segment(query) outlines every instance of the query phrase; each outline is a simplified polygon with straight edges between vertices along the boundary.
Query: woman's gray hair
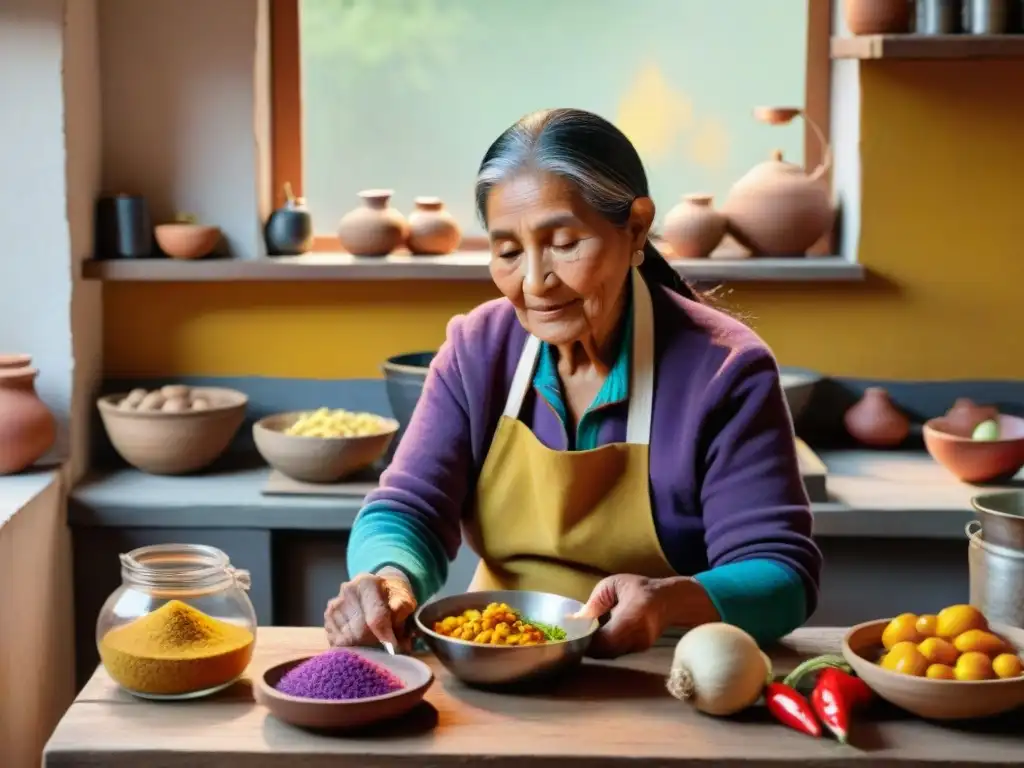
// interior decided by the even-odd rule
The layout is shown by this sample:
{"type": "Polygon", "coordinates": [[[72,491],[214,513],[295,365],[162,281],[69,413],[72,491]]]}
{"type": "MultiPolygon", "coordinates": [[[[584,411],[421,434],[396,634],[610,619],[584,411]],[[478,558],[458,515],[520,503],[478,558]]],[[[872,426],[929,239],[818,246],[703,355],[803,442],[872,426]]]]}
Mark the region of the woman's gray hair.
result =
{"type": "MultiPolygon", "coordinates": [[[[573,184],[584,201],[612,224],[623,227],[628,223],[633,203],[637,198],[649,196],[648,182],[640,157],[627,137],[611,123],[595,114],[577,109],[556,109],[536,112],[526,115],[502,133],[485,154],[477,176],[475,197],[478,215],[486,226],[486,207],[489,194],[494,187],[525,169],[544,171],[561,177],[573,184]]],[[[645,256],[641,271],[648,283],[661,284],[692,300],[700,301],[696,293],[671,266],[648,238],[644,248],[645,256]]]]}

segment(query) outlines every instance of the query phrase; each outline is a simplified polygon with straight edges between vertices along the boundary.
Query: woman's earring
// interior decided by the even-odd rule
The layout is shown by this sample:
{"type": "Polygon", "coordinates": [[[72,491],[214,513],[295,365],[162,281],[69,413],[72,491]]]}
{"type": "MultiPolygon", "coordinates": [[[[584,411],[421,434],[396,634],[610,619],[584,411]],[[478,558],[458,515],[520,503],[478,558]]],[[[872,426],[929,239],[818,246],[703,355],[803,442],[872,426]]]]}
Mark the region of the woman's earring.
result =
{"type": "Polygon", "coordinates": [[[644,250],[636,250],[633,254],[631,261],[631,265],[634,267],[640,267],[644,260],[644,250]]]}

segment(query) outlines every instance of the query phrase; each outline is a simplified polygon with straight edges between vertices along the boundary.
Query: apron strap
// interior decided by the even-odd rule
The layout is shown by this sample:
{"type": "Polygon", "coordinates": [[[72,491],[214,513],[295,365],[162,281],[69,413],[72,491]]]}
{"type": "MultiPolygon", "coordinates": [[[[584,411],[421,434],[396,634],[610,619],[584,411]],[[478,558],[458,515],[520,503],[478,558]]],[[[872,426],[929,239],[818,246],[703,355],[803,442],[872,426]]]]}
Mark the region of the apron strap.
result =
{"type": "MultiPolygon", "coordinates": [[[[648,287],[637,269],[633,268],[631,272],[634,323],[631,364],[631,376],[626,433],[626,444],[649,445],[650,441],[654,388],[654,324],[652,300],[648,287]]],[[[537,337],[530,335],[527,339],[516,367],[503,415],[518,420],[526,394],[530,387],[539,355],[541,343],[537,337]]]]}
{"type": "Polygon", "coordinates": [[[530,387],[539,355],[541,341],[536,336],[528,336],[515,371],[510,390],[503,413],[504,415],[513,419],[518,419],[526,393],[530,387]]]}
{"type": "Polygon", "coordinates": [[[645,281],[637,269],[633,268],[631,272],[633,299],[633,316],[634,320],[629,401],[626,434],[626,444],[650,445],[655,380],[654,329],[653,306],[650,292],[645,281]]]}

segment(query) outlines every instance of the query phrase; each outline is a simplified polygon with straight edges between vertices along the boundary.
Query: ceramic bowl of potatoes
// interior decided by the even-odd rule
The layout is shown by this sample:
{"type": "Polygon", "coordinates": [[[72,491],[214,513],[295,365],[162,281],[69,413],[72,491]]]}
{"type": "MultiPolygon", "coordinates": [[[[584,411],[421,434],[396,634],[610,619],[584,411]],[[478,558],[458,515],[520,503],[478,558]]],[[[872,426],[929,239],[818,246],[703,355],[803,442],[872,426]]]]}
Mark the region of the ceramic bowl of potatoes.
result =
{"type": "Polygon", "coordinates": [[[374,414],[337,409],[321,408],[313,411],[282,413],[266,417],[253,424],[253,436],[257,450],[272,468],[294,480],[310,483],[334,483],[371,466],[386,454],[399,427],[398,421],[374,414]]]}
{"type": "Polygon", "coordinates": [[[172,384],[153,390],[135,389],[127,393],[110,394],[99,398],[97,405],[104,427],[115,450],[129,464],[148,473],[162,475],[181,475],[205,469],[223,454],[233,440],[244,420],[248,397],[243,393],[233,389],[172,384]]]}

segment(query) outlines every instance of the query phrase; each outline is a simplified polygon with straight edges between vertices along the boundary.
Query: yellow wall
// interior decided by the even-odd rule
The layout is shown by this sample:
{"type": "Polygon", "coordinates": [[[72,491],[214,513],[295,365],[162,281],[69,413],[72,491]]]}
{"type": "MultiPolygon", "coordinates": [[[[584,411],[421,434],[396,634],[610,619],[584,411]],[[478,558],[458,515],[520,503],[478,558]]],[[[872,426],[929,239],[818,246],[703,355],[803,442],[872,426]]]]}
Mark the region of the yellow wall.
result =
{"type": "MultiPolygon", "coordinates": [[[[969,378],[1024,378],[1024,325],[1016,315],[1024,290],[1024,62],[889,62],[862,64],[862,135],[863,191],[860,258],[873,275],[865,284],[736,285],[727,304],[743,313],[774,348],[781,362],[837,375],[914,379],[969,378]]],[[[447,318],[495,294],[490,286],[450,284],[110,284],[105,289],[105,362],[108,375],[255,375],[312,377],[375,377],[385,356],[435,347],[442,339],[447,318]]]]}

